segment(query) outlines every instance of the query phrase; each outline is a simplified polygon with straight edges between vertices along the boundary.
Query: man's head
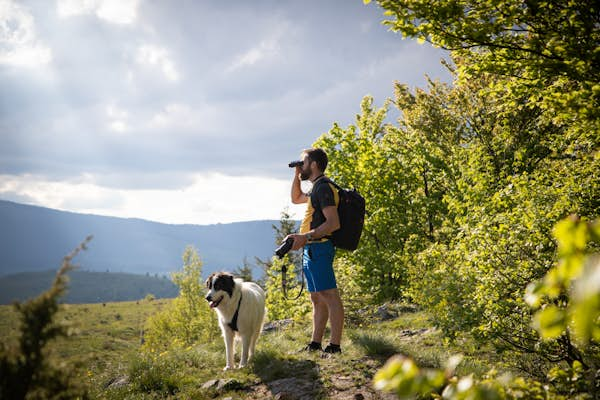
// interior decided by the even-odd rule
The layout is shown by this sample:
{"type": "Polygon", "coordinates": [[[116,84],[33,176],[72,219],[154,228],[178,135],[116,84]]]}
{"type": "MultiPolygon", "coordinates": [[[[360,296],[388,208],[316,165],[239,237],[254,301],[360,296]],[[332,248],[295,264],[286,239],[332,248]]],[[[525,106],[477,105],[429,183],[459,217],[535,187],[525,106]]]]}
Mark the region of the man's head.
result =
{"type": "Polygon", "coordinates": [[[304,162],[301,172],[301,180],[307,180],[316,177],[324,173],[328,163],[328,159],[325,151],[319,148],[309,148],[311,149],[304,150],[301,155],[301,158],[304,162]]]}

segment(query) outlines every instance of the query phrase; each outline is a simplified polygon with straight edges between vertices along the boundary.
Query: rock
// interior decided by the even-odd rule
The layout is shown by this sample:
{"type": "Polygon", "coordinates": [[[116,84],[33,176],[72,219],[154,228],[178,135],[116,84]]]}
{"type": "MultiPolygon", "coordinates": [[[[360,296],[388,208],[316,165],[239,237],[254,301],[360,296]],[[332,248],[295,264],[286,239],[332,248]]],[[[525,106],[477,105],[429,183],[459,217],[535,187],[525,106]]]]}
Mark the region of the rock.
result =
{"type": "Polygon", "coordinates": [[[219,381],[218,379],[214,379],[206,382],[202,385],[202,389],[209,390],[207,389],[215,388],[219,381]]]}
{"type": "Polygon", "coordinates": [[[315,383],[316,382],[297,378],[286,378],[271,382],[268,384],[272,394],[275,399],[284,400],[309,400],[315,398],[315,383]]]}
{"type": "Polygon", "coordinates": [[[425,328],[421,328],[423,329],[413,330],[407,329],[403,330],[400,332],[400,336],[404,337],[408,337],[417,335],[424,334],[429,332],[429,329],[425,328]]]}
{"type": "Polygon", "coordinates": [[[389,320],[396,318],[397,318],[397,313],[391,313],[388,305],[383,305],[378,308],[377,312],[382,321],[389,320]]]}
{"type": "Polygon", "coordinates": [[[285,319],[283,320],[271,321],[263,326],[263,333],[278,330],[293,323],[293,319],[285,319]]]}
{"type": "Polygon", "coordinates": [[[202,389],[207,390],[214,390],[218,393],[232,390],[244,389],[243,385],[238,381],[234,379],[215,379],[205,382],[201,387],[202,389]]]}
{"type": "Polygon", "coordinates": [[[117,377],[108,382],[105,386],[106,389],[111,389],[120,388],[126,386],[130,383],[129,381],[129,377],[127,376],[120,376],[122,377],[117,377]]]}
{"type": "Polygon", "coordinates": [[[356,386],[352,377],[344,376],[339,376],[334,379],[332,379],[332,384],[335,389],[341,391],[346,391],[351,389],[355,387],[356,386]]]}

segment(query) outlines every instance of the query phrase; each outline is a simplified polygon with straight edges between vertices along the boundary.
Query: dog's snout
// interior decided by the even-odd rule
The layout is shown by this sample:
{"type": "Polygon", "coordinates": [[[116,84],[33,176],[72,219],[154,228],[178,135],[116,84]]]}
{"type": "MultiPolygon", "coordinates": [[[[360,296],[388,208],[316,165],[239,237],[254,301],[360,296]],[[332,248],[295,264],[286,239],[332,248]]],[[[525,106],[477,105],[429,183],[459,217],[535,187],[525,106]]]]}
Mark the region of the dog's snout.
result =
{"type": "Polygon", "coordinates": [[[207,301],[212,301],[212,296],[209,294],[207,294],[205,298],[207,301]]]}

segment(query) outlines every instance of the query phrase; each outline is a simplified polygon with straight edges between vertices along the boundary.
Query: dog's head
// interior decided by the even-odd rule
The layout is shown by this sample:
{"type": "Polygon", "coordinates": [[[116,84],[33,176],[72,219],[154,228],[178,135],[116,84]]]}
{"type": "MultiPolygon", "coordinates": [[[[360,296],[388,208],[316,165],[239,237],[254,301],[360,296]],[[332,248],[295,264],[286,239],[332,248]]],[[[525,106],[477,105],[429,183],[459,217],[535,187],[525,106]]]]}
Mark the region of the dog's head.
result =
{"type": "Polygon", "coordinates": [[[232,297],[235,284],[234,276],[228,273],[222,272],[214,273],[209,276],[205,283],[209,291],[205,298],[208,301],[211,308],[217,308],[225,298],[227,302],[232,297]]]}

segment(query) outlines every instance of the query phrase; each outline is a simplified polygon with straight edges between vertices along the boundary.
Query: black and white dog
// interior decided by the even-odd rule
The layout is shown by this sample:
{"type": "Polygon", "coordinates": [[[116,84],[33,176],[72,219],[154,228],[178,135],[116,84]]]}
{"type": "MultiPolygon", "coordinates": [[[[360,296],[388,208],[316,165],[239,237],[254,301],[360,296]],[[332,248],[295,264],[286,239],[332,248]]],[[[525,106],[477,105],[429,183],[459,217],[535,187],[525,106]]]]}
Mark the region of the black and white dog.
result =
{"type": "Polygon", "coordinates": [[[254,282],[245,282],[228,273],[221,272],[210,275],[206,281],[206,285],[209,291],[205,298],[209,303],[210,307],[216,310],[223,335],[226,349],[226,365],[224,370],[234,368],[235,338],[241,339],[242,349],[239,366],[241,368],[247,365],[254,352],[256,342],[261,332],[265,313],[265,295],[263,289],[254,282]]]}

